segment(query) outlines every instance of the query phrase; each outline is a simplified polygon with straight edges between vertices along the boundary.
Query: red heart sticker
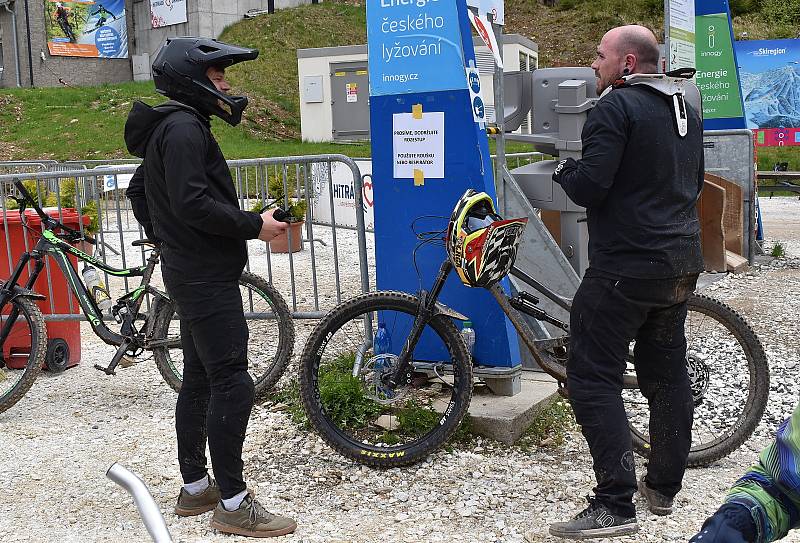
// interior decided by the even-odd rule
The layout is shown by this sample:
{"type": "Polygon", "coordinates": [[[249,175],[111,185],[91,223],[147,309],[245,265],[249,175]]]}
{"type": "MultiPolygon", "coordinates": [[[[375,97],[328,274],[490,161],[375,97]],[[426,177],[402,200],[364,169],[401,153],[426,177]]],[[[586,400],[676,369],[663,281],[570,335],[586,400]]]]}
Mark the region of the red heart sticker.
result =
{"type": "Polygon", "coordinates": [[[362,195],[368,207],[373,207],[373,186],[371,181],[365,180],[363,183],[362,191],[362,195]]]}

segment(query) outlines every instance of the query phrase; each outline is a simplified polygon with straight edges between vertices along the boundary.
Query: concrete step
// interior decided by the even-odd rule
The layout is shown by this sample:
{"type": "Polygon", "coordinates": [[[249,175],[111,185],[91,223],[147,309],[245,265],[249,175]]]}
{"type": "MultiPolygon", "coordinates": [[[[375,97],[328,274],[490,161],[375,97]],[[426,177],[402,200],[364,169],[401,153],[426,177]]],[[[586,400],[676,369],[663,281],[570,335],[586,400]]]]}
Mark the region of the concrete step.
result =
{"type": "Polygon", "coordinates": [[[469,411],[474,432],[506,444],[513,444],[529,426],[536,416],[558,398],[556,381],[547,374],[534,371],[523,371],[521,392],[512,396],[500,396],[489,393],[487,387],[477,387],[470,404],[469,411]]]}

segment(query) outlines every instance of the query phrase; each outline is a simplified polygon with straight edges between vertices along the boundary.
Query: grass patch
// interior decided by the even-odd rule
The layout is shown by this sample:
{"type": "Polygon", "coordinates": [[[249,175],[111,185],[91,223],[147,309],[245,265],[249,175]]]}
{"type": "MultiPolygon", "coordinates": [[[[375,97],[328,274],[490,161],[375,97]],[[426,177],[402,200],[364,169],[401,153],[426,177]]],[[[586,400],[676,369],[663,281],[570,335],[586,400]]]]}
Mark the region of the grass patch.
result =
{"type": "Polygon", "coordinates": [[[266,396],[267,399],[282,407],[289,415],[290,419],[293,423],[306,430],[310,430],[311,426],[303,408],[300,396],[299,381],[296,379],[292,379],[286,385],[279,389],[273,391],[266,396]]]}
{"type": "Polygon", "coordinates": [[[784,245],[780,242],[776,242],[773,246],[771,252],[771,256],[777,258],[781,258],[786,255],[784,245]]]}
{"type": "Polygon", "coordinates": [[[515,445],[524,451],[529,451],[544,446],[557,446],[563,444],[566,436],[569,432],[577,427],[572,409],[567,400],[559,399],[553,403],[536,416],[528,428],[515,445]]]}
{"type": "Polygon", "coordinates": [[[361,381],[352,375],[354,363],[354,354],[340,356],[319,370],[319,385],[320,399],[329,418],[335,422],[341,429],[356,429],[361,428],[375,420],[382,412],[381,406],[373,401],[365,397],[364,390],[361,381]]]}
{"type": "MultiPolygon", "coordinates": [[[[758,147],[756,150],[758,170],[765,171],[772,171],[776,163],[788,162],[788,171],[800,171],[800,146],[791,146],[789,147],[758,147]]],[[[771,179],[768,183],[772,184],[771,179]]]]}

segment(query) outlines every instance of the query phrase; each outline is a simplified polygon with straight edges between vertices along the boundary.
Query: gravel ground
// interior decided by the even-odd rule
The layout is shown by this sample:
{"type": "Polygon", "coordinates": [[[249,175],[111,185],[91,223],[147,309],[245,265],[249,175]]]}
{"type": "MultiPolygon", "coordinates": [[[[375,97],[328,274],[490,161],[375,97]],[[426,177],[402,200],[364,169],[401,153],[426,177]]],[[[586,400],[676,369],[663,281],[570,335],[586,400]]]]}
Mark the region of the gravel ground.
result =
{"type": "MultiPolygon", "coordinates": [[[[483,440],[467,449],[437,453],[418,466],[378,472],[344,460],[313,435],[294,428],[286,414],[264,405],[255,408],[245,445],[246,477],[262,502],[274,510],[297,518],[298,532],[281,540],[298,542],[459,541],[489,542],[558,541],[546,535],[549,522],[565,519],[580,507],[593,482],[589,453],[579,433],[569,434],[564,445],[525,452],[483,440]]],[[[92,369],[93,363],[107,363],[114,349],[97,342],[84,323],[83,363],[61,375],[42,374],[26,397],[0,418],[0,540],[24,542],[114,542],[149,541],[130,496],[103,476],[110,463],[118,461],[142,477],[160,505],[176,542],[227,542],[245,539],[214,533],[208,526],[210,514],[182,520],[170,511],[181,481],[177,467],[173,425],[174,393],[161,379],[152,361],[122,370],[113,378],[92,369]]],[[[775,198],[761,201],[767,236],[784,244],[788,257],[778,260],[764,259],[747,275],[727,276],[706,289],[743,313],[760,336],[769,357],[772,372],[769,408],[754,437],[735,453],[707,468],[689,470],[673,516],[654,517],[639,503],[640,533],[621,542],[687,541],[709,513],[715,509],[729,484],[750,464],[798,399],[800,352],[790,333],[800,309],[800,202],[795,198],[775,198]]],[[[288,287],[278,272],[286,262],[272,260],[276,282],[289,299],[288,287]]],[[[300,309],[312,299],[307,286],[297,290],[300,309]]],[[[297,322],[299,339],[307,335],[310,323],[297,322]]],[[[346,275],[344,285],[357,285],[357,278],[346,275]]],[[[319,277],[331,277],[334,270],[322,268],[319,277]]],[[[333,249],[317,245],[320,258],[333,249]]],[[[355,253],[352,246],[339,252],[349,258],[355,253]]],[[[800,543],[800,534],[785,539],[800,543]]]]}

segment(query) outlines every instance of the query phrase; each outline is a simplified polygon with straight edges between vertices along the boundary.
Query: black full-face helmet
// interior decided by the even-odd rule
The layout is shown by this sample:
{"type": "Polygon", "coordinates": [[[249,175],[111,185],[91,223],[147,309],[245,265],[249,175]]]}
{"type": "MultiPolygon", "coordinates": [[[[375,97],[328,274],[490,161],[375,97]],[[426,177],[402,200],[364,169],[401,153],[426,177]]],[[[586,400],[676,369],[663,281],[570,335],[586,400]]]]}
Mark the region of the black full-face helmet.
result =
{"type": "Polygon", "coordinates": [[[242,113],[249,102],[245,96],[230,96],[220,92],[206,74],[210,67],[224,69],[241,62],[255,59],[259,53],[256,49],[244,48],[207,38],[187,37],[168,38],[157,54],[152,66],[153,78],[157,92],[175,100],[194,107],[204,113],[217,116],[233,126],[240,124],[242,113]]]}

